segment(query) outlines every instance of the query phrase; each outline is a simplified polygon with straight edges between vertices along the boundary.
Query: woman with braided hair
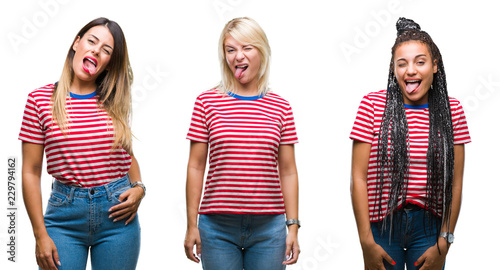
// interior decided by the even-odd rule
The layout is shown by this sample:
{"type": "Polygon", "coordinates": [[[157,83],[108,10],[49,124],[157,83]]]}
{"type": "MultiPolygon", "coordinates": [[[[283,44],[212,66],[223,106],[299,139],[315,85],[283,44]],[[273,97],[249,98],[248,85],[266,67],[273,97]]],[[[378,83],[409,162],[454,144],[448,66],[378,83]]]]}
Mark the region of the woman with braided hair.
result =
{"type": "Polygon", "coordinates": [[[453,234],[460,210],[464,161],[464,144],[470,142],[466,119],[459,101],[448,96],[443,62],[439,49],[426,32],[420,30],[420,26],[412,20],[400,18],[397,23],[398,35],[392,50],[387,90],[370,93],[362,99],[350,137],[353,141],[351,189],[353,207],[366,269],[406,269],[444,269],[445,257],[454,238],[453,234]]]}

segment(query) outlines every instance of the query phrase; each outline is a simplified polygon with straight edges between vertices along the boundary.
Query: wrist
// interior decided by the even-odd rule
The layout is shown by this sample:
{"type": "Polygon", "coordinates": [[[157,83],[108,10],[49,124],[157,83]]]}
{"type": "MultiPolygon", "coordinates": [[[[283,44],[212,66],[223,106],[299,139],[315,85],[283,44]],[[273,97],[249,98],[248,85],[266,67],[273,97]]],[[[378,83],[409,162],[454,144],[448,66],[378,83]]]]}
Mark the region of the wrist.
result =
{"type": "Polygon", "coordinates": [[[143,193],[142,194],[141,199],[145,197],[146,193],[146,188],[144,184],[140,181],[136,181],[131,184],[131,188],[141,188],[143,193]]]}

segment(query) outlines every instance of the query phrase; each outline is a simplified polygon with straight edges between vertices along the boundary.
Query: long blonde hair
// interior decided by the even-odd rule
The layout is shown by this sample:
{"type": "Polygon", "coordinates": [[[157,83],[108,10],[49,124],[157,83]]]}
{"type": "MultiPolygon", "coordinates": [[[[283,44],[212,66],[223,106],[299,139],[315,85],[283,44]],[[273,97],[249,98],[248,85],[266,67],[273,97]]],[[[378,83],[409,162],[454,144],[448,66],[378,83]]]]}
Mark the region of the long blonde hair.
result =
{"type": "Polygon", "coordinates": [[[123,147],[132,156],[132,133],[129,124],[129,119],[131,115],[131,87],[133,80],[133,73],[130,65],[125,37],[121,28],[117,23],[106,18],[97,18],[86,25],[78,32],[68,52],[61,77],[59,81],[54,88],[52,96],[52,117],[64,134],[68,131],[68,116],[66,110],[66,98],[69,93],[74,74],[72,65],[75,52],[73,49],[73,45],[77,38],[82,36],[92,27],[101,25],[107,27],[114,39],[114,46],[110,61],[106,69],[96,80],[97,87],[98,105],[108,113],[112,120],[114,131],[114,143],[113,148],[123,147]]]}
{"type": "Polygon", "coordinates": [[[258,77],[258,95],[265,95],[269,90],[268,85],[269,83],[270,63],[271,50],[269,44],[266,34],[256,21],[248,17],[234,18],[226,24],[220,36],[219,43],[219,58],[221,69],[221,75],[222,79],[217,88],[225,92],[234,92],[237,81],[230,68],[227,62],[225,52],[225,38],[229,35],[239,42],[249,44],[257,48],[261,59],[258,77]]]}

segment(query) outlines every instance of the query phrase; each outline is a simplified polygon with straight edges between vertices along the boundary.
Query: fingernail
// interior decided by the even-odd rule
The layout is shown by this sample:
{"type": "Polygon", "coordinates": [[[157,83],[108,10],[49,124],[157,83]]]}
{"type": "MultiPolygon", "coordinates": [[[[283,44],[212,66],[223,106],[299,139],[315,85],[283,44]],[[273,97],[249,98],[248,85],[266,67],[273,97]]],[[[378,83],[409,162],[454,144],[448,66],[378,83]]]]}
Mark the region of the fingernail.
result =
{"type": "Polygon", "coordinates": [[[287,255],[286,258],[287,261],[290,260],[291,256],[289,255],[287,255]]]}
{"type": "Polygon", "coordinates": [[[198,258],[202,259],[201,258],[201,253],[197,254],[198,258]]]}
{"type": "Polygon", "coordinates": [[[396,265],[396,262],[394,260],[392,264],[395,265],[396,265]]]}
{"type": "Polygon", "coordinates": [[[416,261],[414,265],[417,266],[418,265],[416,261]]]}
{"type": "Polygon", "coordinates": [[[57,263],[60,267],[61,266],[61,262],[59,261],[57,261],[57,263]]]}
{"type": "Polygon", "coordinates": [[[109,218],[112,218],[113,216],[114,215],[109,215],[109,218]]]}
{"type": "Polygon", "coordinates": [[[114,219],[113,222],[116,222],[117,220],[118,219],[114,219]]]}

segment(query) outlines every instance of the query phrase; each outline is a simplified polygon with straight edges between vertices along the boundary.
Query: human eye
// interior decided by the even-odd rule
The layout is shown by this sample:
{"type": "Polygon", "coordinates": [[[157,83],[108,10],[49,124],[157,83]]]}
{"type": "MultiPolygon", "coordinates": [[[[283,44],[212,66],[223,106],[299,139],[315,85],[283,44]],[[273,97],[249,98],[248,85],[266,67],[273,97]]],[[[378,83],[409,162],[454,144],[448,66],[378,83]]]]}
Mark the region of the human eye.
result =
{"type": "Polygon", "coordinates": [[[235,51],[233,48],[229,47],[227,48],[226,49],[226,53],[231,53],[235,51]]]}
{"type": "Polygon", "coordinates": [[[245,49],[243,50],[247,51],[251,51],[253,48],[253,46],[247,46],[243,48],[245,49]]]}
{"type": "Polygon", "coordinates": [[[95,41],[93,39],[89,38],[88,41],[90,44],[95,44],[95,41]]]}
{"type": "Polygon", "coordinates": [[[103,50],[107,55],[111,55],[111,51],[108,49],[104,48],[103,50]]]}

